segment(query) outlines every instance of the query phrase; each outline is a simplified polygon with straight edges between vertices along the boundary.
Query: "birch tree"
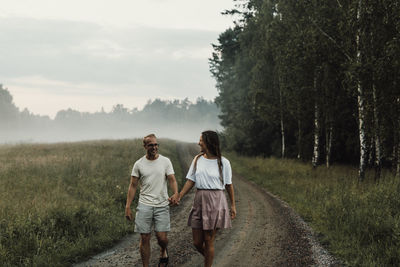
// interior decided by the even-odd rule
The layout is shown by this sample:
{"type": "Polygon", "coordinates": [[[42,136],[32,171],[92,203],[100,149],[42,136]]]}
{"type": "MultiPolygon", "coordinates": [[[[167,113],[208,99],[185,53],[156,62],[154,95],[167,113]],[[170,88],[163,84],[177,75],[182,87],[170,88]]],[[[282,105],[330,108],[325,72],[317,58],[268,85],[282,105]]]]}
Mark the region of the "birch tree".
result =
{"type": "MultiPolygon", "coordinates": [[[[367,151],[366,128],[365,124],[366,114],[364,89],[362,83],[359,70],[357,81],[357,94],[358,114],[358,118],[360,150],[359,173],[359,181],[363,181],[365,177],[367,151]]],[[[361,40],[362,36],[362,28],[361,21],[363,13],[363,8],[364,0],[358,0],[357,9],[357,24],[356,39],[356,61],[358,68],[361,68],[362,62],[361,40]]]]}
{"type": "MultiPolygon", "coordinates": [[[[317,99],[315,100],[314,113],[314,144],[313,153],[312,164],[314,168],[316,168],[318,164],[319,156],[319,151],[320,144],[319,140],[320,130],[320,123],[319,119],[320,115],[320,108],[317,99]]],[[[318,91],[317,86],[317,70],[314,76],[314,86],[315,98],[317,98],[318,91]]]]}
{"type": "Polygon", "coordinates": [[[368,154],[372,157],[378,180],[382,161],[397,168],[399,160],[399,121],[392,118],[400,117],[397,100],[400,96],[399,89],[399,51],[400,7],[396,1],[384,0],[378,2],[363,0],[344,1],[314,0],[299,1],[281,0],[251,0],[246,2],[253,7],[253,12],[242,13],[240,29],[226,32],[218,48],[218,59],[214,60],[219,94],[217,99],[222,111],[221,120],[237,152],[311,159],[315,166],[323,157],[328,168],[335,160],[344,163],[359,164],[359,180],[364,181],[368,154]],[[262,142],[261,149],[256,149],[252,144],[262,142]]]}

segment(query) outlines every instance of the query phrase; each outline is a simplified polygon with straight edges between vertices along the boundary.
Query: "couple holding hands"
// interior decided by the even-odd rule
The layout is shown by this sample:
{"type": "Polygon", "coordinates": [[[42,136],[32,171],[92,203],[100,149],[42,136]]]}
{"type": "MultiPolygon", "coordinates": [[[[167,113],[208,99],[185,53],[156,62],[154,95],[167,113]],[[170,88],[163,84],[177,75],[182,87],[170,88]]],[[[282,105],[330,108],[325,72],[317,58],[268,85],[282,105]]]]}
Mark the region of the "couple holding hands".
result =
{"type": "Polygon", "coordinates": [[[218,134],[213,131],[204,131],[201,135],[199,140],[200,152],[193,160],[186,177],[186,182],[179,194],[171,161],[158,153],[158,144],[155,134],[150,134],[143,138],[143,144],[147,154],[136,161],[132,169],[131,180],[128,191],[125,213],[127,220],[134,220],[130,207],[139,184],[140,188],[139,199],[135,219],[135,232],[140,233],[140,253],[144,267],[149,266],[150,256],[150,239],[153,223],[160,250],[159,266],[167,266],[169,257],[167,248],[168,242],[167,234],[170,230],[170,222],[169,205],[178,205],[180,201],[193,187],[197,187],[193,205],[188,220],[188,224],[192,229],[194,246],[204,257],[204,266],[212,266],[214,255],[214,242],[217,230],[231,227],[231,219],[236,218],[236,211],[234,193],[232,181],[232,172],[229,160],[221,156],[218,134]],[[231,203],[230,210],[223,189],[227,191],[231,203]],[[173,192],[172,196],[168,198],[167,183],[173,192]]]}

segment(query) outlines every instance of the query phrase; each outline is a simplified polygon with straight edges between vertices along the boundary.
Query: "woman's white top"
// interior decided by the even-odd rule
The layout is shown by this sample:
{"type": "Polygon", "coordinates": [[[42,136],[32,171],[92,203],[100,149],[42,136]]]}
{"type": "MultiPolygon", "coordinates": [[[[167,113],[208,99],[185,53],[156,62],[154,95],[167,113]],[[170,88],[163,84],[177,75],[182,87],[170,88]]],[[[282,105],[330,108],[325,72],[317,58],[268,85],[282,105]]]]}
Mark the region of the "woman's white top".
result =
{"type": "Polygon", "coordinates": [[[229,160],[224,157],[221,158],[223,179],[224,184],[221,183],[220,175],[218,165],[218,159],[206,159],[203,155],[198,157],[196,171],[197,172],[193,173],[195,159],[193,160],[189,170],[187,174],[186,178],[195,182],[196,189],[225,189],[225,185],[232,184],[232,171],[231,166],[229,160]]]}

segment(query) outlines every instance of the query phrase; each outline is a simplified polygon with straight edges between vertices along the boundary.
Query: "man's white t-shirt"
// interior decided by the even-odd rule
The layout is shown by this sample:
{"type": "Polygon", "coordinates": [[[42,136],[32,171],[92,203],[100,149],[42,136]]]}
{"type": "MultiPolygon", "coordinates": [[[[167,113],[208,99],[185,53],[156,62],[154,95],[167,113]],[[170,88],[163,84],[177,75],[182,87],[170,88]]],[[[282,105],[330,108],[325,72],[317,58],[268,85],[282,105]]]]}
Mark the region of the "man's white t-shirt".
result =
{"type": "Polygon", "coordinates": [[[193,161],[187,174],[186,178],[195,182],[196,189],[224,189],[226,184],[232,184],[232,173],[231,166],[229,160],[224,157],[221,158],[222,166],[222,174],[224,183],[222,186],[218,165],[218,159],[206,159],[203,155],[198,158],[196,167],[196,171],[194,174],[193,171],[195,158],[193,161]]]}
{"type": "Polygon", "coordinates": [[[132,176],[139,178],[140,186],[139,202],[143,204],[155,207],[160,207],[167,206],[169,203],[168,199],[167,182],[167,176],[175,173],[170,159],[159,154],[158,158],[154,160],[149,160],[144,156],[135,162],[132,171],[132,176]]]}

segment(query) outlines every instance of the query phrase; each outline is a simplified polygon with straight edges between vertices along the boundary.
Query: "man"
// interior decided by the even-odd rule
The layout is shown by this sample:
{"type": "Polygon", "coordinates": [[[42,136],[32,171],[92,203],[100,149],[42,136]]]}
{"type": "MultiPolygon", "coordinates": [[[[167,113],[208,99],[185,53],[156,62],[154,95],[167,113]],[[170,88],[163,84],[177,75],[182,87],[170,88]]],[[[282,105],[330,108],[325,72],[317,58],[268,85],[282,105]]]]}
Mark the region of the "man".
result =
{"type": "Polygon", "coordinates": [[[153,133],[143,138],[143,144],[146,151],[146,155],[136,161],[132,169],[131,180],[128,191],[125,214],[128,220],[133,220],[132,213],[130,207],[133,200],[139,183],[140,183],[140,191],[135,220],[135,232],[140,233],[140,250],[143,266],[148,267],[150,259],[150,239],[153,222],[160,250],[160,255],[159,266],[168,266],[168,253],[167,248],[168,242],[167,233],[170,229],[170,223],[169,204],[174,205],[178,203],[178,188],[171,161],[168,158],[158,154],[158,145],[156,137],[153,133]],[[168,198],[167,185],[167,180],[173,193],[172,197],[168,198]]]}

